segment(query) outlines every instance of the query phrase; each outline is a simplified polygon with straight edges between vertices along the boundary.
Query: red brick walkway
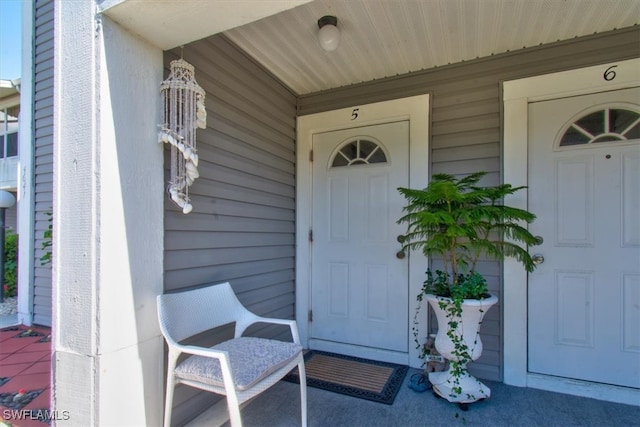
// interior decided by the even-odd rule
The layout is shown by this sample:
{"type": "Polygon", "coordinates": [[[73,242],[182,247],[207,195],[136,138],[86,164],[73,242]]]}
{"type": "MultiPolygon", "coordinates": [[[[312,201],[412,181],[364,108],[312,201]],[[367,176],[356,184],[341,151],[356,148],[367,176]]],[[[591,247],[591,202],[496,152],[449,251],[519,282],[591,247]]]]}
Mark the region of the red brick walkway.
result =
{"type": "Polygon", "coordinates": [[[43,427],[50,424],[46,418],[50,417],[51,365],[51,329],[44,327],[29,327],[21,325],[0,329],[0,419],[4,420],[4,424],[19,427],[43,427]]]}

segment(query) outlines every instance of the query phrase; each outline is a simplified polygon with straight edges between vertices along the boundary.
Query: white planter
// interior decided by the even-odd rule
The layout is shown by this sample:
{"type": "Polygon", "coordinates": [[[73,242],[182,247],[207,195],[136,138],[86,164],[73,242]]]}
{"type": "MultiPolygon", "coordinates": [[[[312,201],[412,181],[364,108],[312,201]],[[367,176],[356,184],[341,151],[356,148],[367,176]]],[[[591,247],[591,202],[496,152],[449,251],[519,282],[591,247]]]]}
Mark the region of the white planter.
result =
{"type": "MultiPolygon", "coordinates": [[[[450,365],[449,370],[440,372],[429,372],[429,378],[435,393],[451,402],[462,403],[469,403],[490,397],[490,389],[466,371],[466,363],[464,367],[466,372],[458,379],[458,385],[454,381],[450,365]],[[453,394],[452,389],[457,386],[463,389],[461,393],[453,394]]],[[[469,350],[468,352],[471,360],[476,360],[480,357],[483,348],[479,333],[482,320],[485,314],[498,300],[494,295],[482,300],[464,300],[462,304],[462,316],[457,320],[457,335],[461,335],[469,350]]],[[[436,315],[438,322],[438,332],[436,336],[435,345],[438,352],[449,360],[458,360],[453,354],[454,344],[447,334],[449,320],[445,309],[440,307],[440,302],[450,303],[450,299],[429,294],[425,296],[436,315]]]]}

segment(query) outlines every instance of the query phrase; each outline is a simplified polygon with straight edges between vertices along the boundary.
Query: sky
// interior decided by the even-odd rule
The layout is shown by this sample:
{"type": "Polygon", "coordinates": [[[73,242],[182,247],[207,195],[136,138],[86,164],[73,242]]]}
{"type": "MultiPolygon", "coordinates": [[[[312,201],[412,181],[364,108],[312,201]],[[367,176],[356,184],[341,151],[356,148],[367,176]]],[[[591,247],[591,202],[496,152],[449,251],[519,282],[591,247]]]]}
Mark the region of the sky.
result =
{"type": "Polygon", "coordinates": [[[22,0],[0,0],[0,79],[7,80],[12,80],[21,77],[21,14],[22,0]]]}

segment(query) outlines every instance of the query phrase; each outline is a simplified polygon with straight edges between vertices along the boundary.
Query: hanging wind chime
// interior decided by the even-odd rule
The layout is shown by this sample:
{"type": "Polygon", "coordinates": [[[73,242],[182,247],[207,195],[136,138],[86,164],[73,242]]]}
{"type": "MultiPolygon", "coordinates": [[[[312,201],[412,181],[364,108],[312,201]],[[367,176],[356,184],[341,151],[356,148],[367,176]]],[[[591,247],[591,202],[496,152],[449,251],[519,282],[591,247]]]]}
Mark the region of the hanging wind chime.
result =
{"type": "Polygon", "coordinates": [[[163,121],[159,135],[159,142],[171,144],[170,167],[170,179],[168,185],[169,198],[181,208],[184,214],[191,212],[192,208],[189,196],[189,187],[199,175],[197,168],[198,164],[198,157],[196,147],[196,128],[206,128],[205,92],[196,82],[194,76],[194,67],[182,59],[171,61],[169,77],[161,83],[161,92],[163,100],[163,121]]]}

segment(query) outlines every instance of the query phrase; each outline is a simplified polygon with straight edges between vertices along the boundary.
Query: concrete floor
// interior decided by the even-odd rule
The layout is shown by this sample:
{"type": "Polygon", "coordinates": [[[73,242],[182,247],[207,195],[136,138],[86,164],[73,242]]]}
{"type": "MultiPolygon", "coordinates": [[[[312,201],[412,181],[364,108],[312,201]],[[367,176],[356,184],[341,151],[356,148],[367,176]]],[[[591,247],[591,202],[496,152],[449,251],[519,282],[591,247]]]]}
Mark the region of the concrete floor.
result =
{"type": "MultiPolygon", "coordinates": [[[[637,406],[619,404],[529,388],[515,387],[496,382],[484,381],[491,389],[491,398],[469,406],[468,411],[461,411],[459,407],[434,396],[431,392],[417,393],[407,387],[410,376],[419,371],[410,369],[393,405],[385,405],[309,387],[308,392],[308,427],[361,427],[450,426],[590,426],[598,427],[640,426],[640,400],[637,406]]],[[[282,381],[249,403],[242,411],[244,427],[284,427],[300,425],[299,385],[282,381]]],[[[223,398],[218,404],[196,417],[187,427],[214,426],[229,426],[225,400],[223,398]]],[[[17,316],[0,316],[0,328],[16,324],[17,316]]],[[[9,355],[15,351],[6,344],[2,345],[5,362],[10,362],[9,355]]],[[[24,375],[42,364],[34,362],[32,367],[19,374],[24,375]]],[[[49,393],[42,393],[43,402],[33,402],[44,406],[49,393]]],[[[51,374],[43,372],[36,373],[45,379],[51,374]]],[[[9,364],[0,368],[8,374],[9,364]]],[[[33,425],[46,425],[35,421],[33,425]]],[[[37,339],[21,338],[32,341],[37,339]]]]}
{"type": "MultiPolygon", "coordinates": [[[[640,426],[640,406],[625,405],[529,388],[512,387],[498,382],[484,381],[491,389],[492,396],[487,400],[470,405],[468,411],[461,411],[459,407],[434,396],[431,392],[417,393],[407,387],[410,375],[418,371],[411,368],[393,405],[385,405],[308,387],[308,427],[349,427],[464,426],[612,426],[640,426]]],[[[291,427],[300,425],[300,410],[299,385],[290,383],[280,382],[247,405],[242,411],[244,427],[291,427]]],[[[226,413],[226,401],[222,400],[219,404],[202,414],[187,426],[191,427],[229,425],[226,413]]]]}

